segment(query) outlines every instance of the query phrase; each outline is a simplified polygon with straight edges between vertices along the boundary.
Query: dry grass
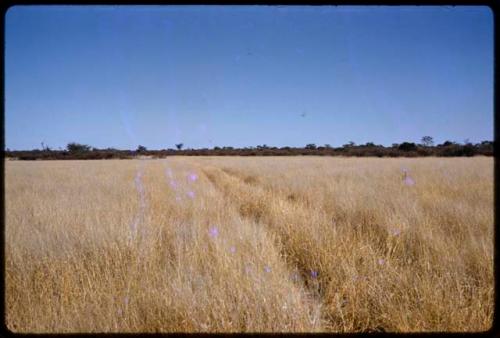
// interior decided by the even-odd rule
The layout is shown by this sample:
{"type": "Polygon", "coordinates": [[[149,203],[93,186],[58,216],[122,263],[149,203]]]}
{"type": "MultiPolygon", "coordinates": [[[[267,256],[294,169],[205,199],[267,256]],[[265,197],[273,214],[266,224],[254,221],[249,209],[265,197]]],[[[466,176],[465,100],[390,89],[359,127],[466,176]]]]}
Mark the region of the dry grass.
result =
{"type": "Polygon", "coordinates": [[[493,301],[493,158],[413,159],[338,158],[237,158],[178,157],[165,160],[143,160],[6,162],[6,323],[14,332],[230,332],[475,331],[488,330],[492,323],[493,301]],[[401,167],[406,167],[417,183],[413,186],[403,185],[401,167]],[[187,179],[188,173],[197,173],[192,182],[187,179]]]}

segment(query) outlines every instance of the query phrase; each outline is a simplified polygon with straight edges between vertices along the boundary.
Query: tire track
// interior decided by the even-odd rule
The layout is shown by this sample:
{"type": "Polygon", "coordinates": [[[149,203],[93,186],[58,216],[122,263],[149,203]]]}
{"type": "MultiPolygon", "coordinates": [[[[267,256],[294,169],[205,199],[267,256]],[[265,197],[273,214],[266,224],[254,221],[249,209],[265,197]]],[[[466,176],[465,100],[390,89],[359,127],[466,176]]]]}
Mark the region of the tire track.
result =
{"type": "Polygon", "coordinates": [[[321,271],[315,267],[311,268],[311,262],[304,261],[303,257],[309,255],[310,252],[301,251],[297,252],[294,248],[294,240],[286,231],[296,226],[290,223],[281,229],[277,228],[272,218],[272,213],[280,209],[275,206],[280,205],[284,207],[279,215],[284,217],[288,212],[284,210],[298,210],[298,212],[306,213],[300,205],[299,201],[291,201],[286,197],[279,198],[276,202],[270,204],[266,202],[265,195],[269,193],[268,189],[259,184],[254,180],[245,180],[246,176],[231,170],[212,167],[211,169],[203,168],[201,170],[211,183],[218,190],[235,205],[235,207],[242,218],[248,219],[266,227],[270,231],[276,235],[279,243],[276,244],[281,248],[281,254],[285,259],[285,263],[292,272],[291,279],[295,282],[302,283],[311,301],[315,302],[321,306],[323,302],[322,293],[323,293],[324,283],[321,279],[321,271]],[[237,188],[238,184],[243,185],[242,189],[237,188]],[[231,180],[234,180],[236,184],[232,184],[231,180]]]}

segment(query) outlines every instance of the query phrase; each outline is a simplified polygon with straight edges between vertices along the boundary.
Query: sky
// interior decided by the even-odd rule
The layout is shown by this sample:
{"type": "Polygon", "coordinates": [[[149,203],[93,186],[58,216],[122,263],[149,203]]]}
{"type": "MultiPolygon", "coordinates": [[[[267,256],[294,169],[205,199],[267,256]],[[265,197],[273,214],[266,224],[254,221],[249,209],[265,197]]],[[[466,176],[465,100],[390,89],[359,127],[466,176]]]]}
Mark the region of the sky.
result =
{"type": "Polygon", "coordinates": [[[175,143],[183,143],[185,148],[242,147],[261,145],[301,147],[309,143],[338,147],[350,141],[360,144],[371,142],[388,146],[406,141],[419,143],[423,135],[431,135],[436,143],[493,140],[493,15],[488,7],[478,6],[186,6],[14,6],[7,11],[5,24],[5,147],[14,150],[41,148],[41,142],[53,149],[64,148],[72,141],[100,148],[136,149],[139,144],[151,149],[175,148],[175,143]]]}

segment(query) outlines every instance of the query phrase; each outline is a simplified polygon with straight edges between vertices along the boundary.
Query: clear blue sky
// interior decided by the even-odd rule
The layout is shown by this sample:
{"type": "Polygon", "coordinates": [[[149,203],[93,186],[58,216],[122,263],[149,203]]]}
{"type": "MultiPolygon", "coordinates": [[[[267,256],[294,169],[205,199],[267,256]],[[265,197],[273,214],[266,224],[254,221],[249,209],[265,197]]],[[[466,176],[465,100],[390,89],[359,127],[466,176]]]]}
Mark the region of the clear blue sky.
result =
{"type": "Polygon", "coordinates": [[[174,148],[180,141],[190,148],[221,146],[303,146],[308,143],[341,145],[350,141],[388,145],[404,141],[419,142],[423,135],[433,136],[437,144],[447,140],[461,142],[468,137],[473,142],[493,139],[493,15],[488,7],[369,7],[175,6],[17,6],[9,9],[6,16],[5,83],[5,145],[11,149],[41,148],[40,141],[56,149],[74,141],[101,148],[135,149],[139,143],[150,149],[174,148]]]}

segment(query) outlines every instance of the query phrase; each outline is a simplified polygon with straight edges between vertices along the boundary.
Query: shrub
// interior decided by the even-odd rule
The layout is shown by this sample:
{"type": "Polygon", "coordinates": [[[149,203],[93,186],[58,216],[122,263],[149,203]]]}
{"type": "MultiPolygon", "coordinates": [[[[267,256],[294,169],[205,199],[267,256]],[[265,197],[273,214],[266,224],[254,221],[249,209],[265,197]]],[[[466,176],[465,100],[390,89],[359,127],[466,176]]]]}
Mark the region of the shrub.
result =
{"type": "Polygon", "coordinates": [[[417,150],[417,146],[414,144],[416,143],[404,142],[398,146],[398,149],[406,152],[413,151],[417,150]]]}
{"type": "Polygon", "coordinates": [[[71,153],[81,153],[90,151],[91,147],[88,145],[81,144],[73,142],[72,143],[68,143],[67,148],[67,150],[71,153]]]}

